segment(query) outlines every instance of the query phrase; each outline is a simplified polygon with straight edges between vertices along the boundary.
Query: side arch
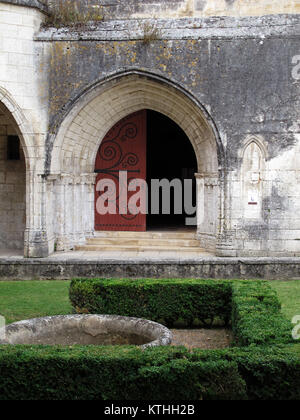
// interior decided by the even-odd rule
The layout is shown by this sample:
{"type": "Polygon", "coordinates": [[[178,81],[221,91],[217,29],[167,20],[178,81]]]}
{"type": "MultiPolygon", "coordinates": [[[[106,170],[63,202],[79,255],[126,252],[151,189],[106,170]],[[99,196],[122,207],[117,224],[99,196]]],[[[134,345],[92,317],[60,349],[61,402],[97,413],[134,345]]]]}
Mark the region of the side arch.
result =
{"type": "Polygon", "coordinates": [[[32,200],[33,182],[33,173],[36,162],[35,158],[34,137],[33,131],[29,122],[20,107],[7,90],[0,86],[0,112],[2,115],[0,136],[2,165],[1,165],[3,188],[1,191],[6,191],[5,196],[0,198],[4,206],[1,207],[1,224],[2,222],[0,247],[18,250],[24,248],[25,256],[29,247],[28,237],[28,233],[31,229],[34,212],[34,205],[32,200]],[[15,142],[13,155],[8,155],[9,142],[15,142]],[[17,149],[16,136],[20,139],[20,150],[17,149]]]}
{"type": "Polygon", "coordinates": [[[263,205],[265,185],[265,174],[266,166],[267,150],[261,137],[259,136],[249,136],[246,140],[242,152],[241,180],[243,211],[243,216],[244,220],[249,221],[262,220],[263,205]]]}
{"type": "Polygon", "coordinates": [[[8,111],[11,121],[15,124],[22,146],[26,161],[26,167],[27,171],[33,170],[35,162],[34,139],[34,133],[33,128],[20,107],[7,90],[0,86],[0,103],[2,103],[8,111]]]}
{"type": "Polygon", "coordinates": [[[247,136],[244,142],[239,154],[241,159],[243,159],[248,149],[251,144],[255,144],[260,150],[264,159],[267,160],[268,158],[268,151],[266,145],[262,136],[258,135],[250,135],[248,136],[247,136]]]}

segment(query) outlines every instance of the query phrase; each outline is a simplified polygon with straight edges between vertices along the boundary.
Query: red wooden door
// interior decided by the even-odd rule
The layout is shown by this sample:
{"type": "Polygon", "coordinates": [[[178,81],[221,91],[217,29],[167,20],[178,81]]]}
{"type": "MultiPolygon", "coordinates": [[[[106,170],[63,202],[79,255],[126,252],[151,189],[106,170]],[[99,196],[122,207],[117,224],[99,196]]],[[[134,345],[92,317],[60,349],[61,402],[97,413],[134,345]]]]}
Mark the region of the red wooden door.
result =
{"type": "MultiPolygon", "coordinates": [[[[108,133],[102,142],[97,155],[95,169],[97,176],[95,191],[95,231],[146,231],[146,214],[133,214],[126,204],[130,202],[130,198],[136,193],[127,191],[128,184],[134,179],[138,179],[146,181],[146,134],[147,112],[148,111],[144,110],[128,116],[115,125],[108,133]],[[102,187],[108,180],[115,185],[116,194],[109,190],[110,187],[102,187]],[[110,207],[109,213],[105,215],[102,209],[99,213],[99,209],[100,203],[102,207],[110,207]],[[117,214],[112,214],[111,209],[115,209],[117,214]]],[[[147,192],[144,188],[137,187],[136,192],[139,191],[146,196],[147,192]]],[[[136,202],[139,206],[140,201],[136,202]]]]}

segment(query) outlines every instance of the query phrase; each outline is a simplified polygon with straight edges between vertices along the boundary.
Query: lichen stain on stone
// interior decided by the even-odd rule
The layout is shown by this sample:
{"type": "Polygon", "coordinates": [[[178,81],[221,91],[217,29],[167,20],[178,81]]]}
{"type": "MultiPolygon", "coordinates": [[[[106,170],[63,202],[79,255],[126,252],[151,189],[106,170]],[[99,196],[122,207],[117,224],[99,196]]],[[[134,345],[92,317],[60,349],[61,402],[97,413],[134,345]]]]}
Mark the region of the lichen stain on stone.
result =
{"type": "Polygon", "coordinates": [[[132,65],[136,63],[137,59],[137,53],[135,50],[137,43],[136,41],[116,41],[112,42],[106,42],[98,43],[94,46],[97,50],[101,50],[104,54],[105,56],[116,57],[120,56],[125,57],[127,58],[127,62],[132,65]]]}
{"type": "Polygon", "coordinates": [[[71,48],[70,43],[66,42],[58,42],[52,44],[50,56],[50,110],[54,115],[61,108],[62,104],[68,100],[70,92],[69,93],[70,82],[72,74],[71,67],[71,48]],[[65,81],[68,80],[68,83],[65,81]]]}
{"type": "MultiPolygon", "coordinates": [[[[38,87],[39,93],[39,97],[44,99],[47,103],[48,105],[49,86],[46,80],[42,79],[39,84],[38,87]]],[[[48,64],[47,60],[44,55],[41,55],[40,58],[38,66],[39,75],[49,74],[48,69],[48,64]]]]}
{"type": "Polygon", "coordinates": [[[168,60],[172,59],[172,54],[171,49],[165,46],[161,45],[159,46],[161,47],[159,47],[161,51],[161,57],[163,57],[163,58],[168,60]]]}

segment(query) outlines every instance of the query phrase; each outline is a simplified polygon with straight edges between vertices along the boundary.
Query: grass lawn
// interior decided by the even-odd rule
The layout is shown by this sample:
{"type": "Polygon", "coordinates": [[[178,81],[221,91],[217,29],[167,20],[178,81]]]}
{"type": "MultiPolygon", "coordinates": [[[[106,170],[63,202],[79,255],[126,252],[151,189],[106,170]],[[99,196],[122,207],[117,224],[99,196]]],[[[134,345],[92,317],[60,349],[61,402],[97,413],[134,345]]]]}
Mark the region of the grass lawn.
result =
{"type": "MultiPolygon", "coordinates": [[[[72,309],[68,297],[69,281],[27,281],[25,282],[17,281],[11,282],[0,282],[0,314],[6,318],[7,323],[10,323],[25,319],[46,316],[72,313],[72,309]]],[[[300,279],[288,282],[274,281],[270,282],[271,286],[276,290],[282,303],[282,309],[285,316],[290,320],[296,315],[300,315],[300,279]]]]}
{"type": "Polygon", "coordinates": [[[13,281],[11,282],[0,282],[0,314],[6,318],[6,322],[9,323],[31,318],[72,313],[72,309],[68,297],[69,281],[13,281]]]}
{"type": "MultiPolygon", "coordinates": [[[[272,281],[271,284],[272,286],[277,292],[282,305],[282,311],[286,317],[291,321],[294,316],[299,315],[300,317],[300,280],[294,280],[286,282],[276,281],[272,281]]],[[[292,349],[300,356],[300,342],[298,341],[292,349]]]]}
{"type": "Polygon", "coordinates": [[[286,282],[278,281],[271,281],[271,285],[277,292],[282,305],[282,311],[285,316],[291,321],[294,316],[299,315],[300,317],[300,280],[295,280],[286,282]]]}

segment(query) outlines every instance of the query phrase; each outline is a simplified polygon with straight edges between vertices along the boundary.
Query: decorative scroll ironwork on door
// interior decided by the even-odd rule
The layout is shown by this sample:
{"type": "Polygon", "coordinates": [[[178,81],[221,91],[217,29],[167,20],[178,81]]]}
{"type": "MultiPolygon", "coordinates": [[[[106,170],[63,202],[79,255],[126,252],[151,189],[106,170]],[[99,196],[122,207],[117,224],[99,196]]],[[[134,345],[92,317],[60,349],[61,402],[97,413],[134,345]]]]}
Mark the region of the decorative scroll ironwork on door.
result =
{"type": "MultiPolygon", "coordinates": [[[[146,123],[147,119],[146,110],[132,114],[122,120],[113,127],[104,138],[98,151],[96,160],[95,171],[98,174],[96,183],[95,198],[95,230],[122,231],[146,231],[146,214],[131,214],[129,210],[124,208],[120,209],[120,206],[125,206],[120,201],[120,187],[127,189],[129,183],[134,179],[139,179],[146,180],[146,123]],[[102,215],[98,214],[96,207],[97,199],[103,192],[97,190],[98,182],[104,179],[115,180],[116,189],[117,193],[115,198],[116,202],[117,214],[110,214],[102,215]],[[120,172],[127,172],[127,185],[119,185],[120,181],[120,172]]],[[[128,201],[133,193],[128,191],[128,201]]]]}

